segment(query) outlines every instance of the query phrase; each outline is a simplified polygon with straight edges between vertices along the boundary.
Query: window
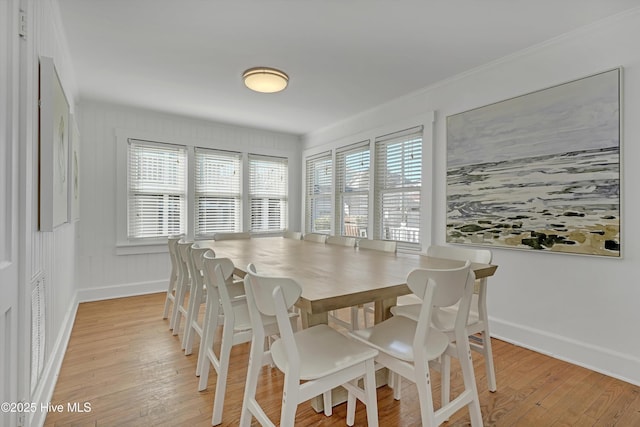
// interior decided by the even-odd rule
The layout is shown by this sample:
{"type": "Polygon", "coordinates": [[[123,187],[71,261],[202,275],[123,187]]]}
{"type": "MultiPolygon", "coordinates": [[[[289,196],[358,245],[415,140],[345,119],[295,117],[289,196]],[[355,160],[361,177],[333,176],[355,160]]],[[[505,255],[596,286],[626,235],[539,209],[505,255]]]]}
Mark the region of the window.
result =
{"type": "Polygon", "coordinates": [[[333,198],[332,193],[332,162],[331,151],[323,154],[307,159],[306,164],[306,195],[307,193],[305,212],[306,223],[305,228],[307,232],[330,233],[331,227],[332,209],[331,207],[333,198]]]}
{"type": "Polygon", "coordinates": [[[139,140],[128,139],[128,178],[127,201],[127,238],[134,239],[155,238],[184,233],[186,228],[187,173],[187,150],[185,146],[157,143],[139,140]]]}
{"type": "Polygon", "coordinates": [[[217,232],[237,232],[242,231],[241,212],[241,153],[200,148],[195,148],[195,238],[202,238],[210,237],[217,232]]]}
{"type": "Polygon", "coordinates": [[[288,197],[288,162],[286,158],[271,157],[254,155],[249,155],[249,193],[251,214],[250,223],[250,230],[256,232],[281,231],[287,228],[288,197]]]}
{"type": "Polygon", "coordinates": [[[369,181],[370,157],[369,140],[338,149],[336,153],[336,234],[358,237],[367,237],[369,202],[369,181]]]}
{"type": "Polygon", "coordinates": [[[394,240],[401,242],[399,246],[410,249],[419,249],[420,237],[420,210],[422,171],[422,135],[423,127],[422,126],[376,138],[375,143],[376,156],[375,161],[375,238],[394,240]]]}

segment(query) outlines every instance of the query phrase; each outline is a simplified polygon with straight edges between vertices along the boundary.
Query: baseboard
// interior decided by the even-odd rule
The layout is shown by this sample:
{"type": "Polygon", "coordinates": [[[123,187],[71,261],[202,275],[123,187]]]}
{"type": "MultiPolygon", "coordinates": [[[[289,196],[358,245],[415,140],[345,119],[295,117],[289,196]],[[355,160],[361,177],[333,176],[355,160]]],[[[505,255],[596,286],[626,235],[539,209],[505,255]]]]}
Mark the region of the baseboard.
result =
{"type": "MultiPolygon", "coordinates": [[[[78,306],[77,292],[67,311],[63,320],[62,326],[54,344],[48,361],[43,370],[41,378],[38,385],[31,398],[30,402],[35,402],[40,409],[44,403],[45,407],[51,401],[70,337],[74,323],[78,306]]],[[[44,425],[48,411],[39,410],[34,412],[30,413],[31,418],[26,425],[40,427],[44,425]]]]}
{"type": "Polygon", "coordinates": [[[167,280],[161,280],[157,281],[142,282],[120,285],[81,289],[78,290],[78,303],[103,300],[162,292],[166,292],[168,285],[167,280]]]}
{"type": "Polygon", "coordinates": [[[490,332],[492,337],[574,364],[635,385],[640,387],[640,358],[633,355],[616,352],[609,349],[544,331],[490,317],[490,332]]]}

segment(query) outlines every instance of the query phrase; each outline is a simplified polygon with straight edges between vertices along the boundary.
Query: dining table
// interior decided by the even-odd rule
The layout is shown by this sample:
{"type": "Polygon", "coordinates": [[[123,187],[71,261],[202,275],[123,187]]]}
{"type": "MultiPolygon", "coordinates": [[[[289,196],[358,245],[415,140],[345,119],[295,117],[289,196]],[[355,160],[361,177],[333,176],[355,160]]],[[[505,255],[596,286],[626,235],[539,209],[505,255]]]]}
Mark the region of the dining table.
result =
{"type": "MultiPolygon", "coordinates": [[[[248,239],[214,241],[211,246],[217,257],[225,257],[233,260],[236,276],[245,277],[249,263],[254,265],[259,274],[292,278],[300,284],[303,293],[295,305],[300,309],[302,327],[306,328],[319,324],[328,324],[328,311],[375,302],[374,322],[378,323],[390,317],[390,310],[397,302],[397,297],[412,293],[405,281],[408,275],[413,269],[424,268],[449,269],[462,266],[464,261],[430,257],[419,253],[398,252],[394,253],[278,237],[256,237],[248,239]]],[[[498,266],[493,264],[472,263],[471,267],[478,280],[493,276],[498,266]]],[[[332,398],[333,406],[346,400],[346,394],[343,389],[335,389],[332,398]]],[[[317,397],[310,402],[316,411],[322,411],[322,397],[317,397]]],[[[385,384],[386,374],[379,371],[377,375],[378,385],[385,384]]]]}
{"type": "MultiPolygon", "coordinates": [[[[306,328],[321,323],[328,323],[328,311],[375,302],[375,323],[390,317],[390,308],[396,304],[397,297],[412,293],[406,283],[406,278],[411,271],[418,268],[454,268],[464,265],[463,261],[429,257],[418,253],[393,253],[277,237],[262,237],[247,239],[215,241],[212,246],[217,257],[226,257],[234,261],[237,276],[244,277],[248,264],[253,263],[260,274],[293,278],[301,285],[302,295],[296,304],[302,315],[302,326],[306,328]]],[[[471,267],[478,280],[495,274],[498,265],[473,263],[471,267]]]]}

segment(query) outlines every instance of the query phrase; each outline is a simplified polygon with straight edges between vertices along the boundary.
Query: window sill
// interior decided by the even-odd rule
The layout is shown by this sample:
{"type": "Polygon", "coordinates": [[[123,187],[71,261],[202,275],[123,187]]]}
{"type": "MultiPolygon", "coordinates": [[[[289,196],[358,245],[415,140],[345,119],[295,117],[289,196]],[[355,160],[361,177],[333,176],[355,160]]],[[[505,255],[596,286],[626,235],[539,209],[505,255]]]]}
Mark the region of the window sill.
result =
{"type": "Polygon", "coordinates": [[[128,242],[124,243],[118,243],[116,246],[116,255],[120,256],[123,255],[149,254],[160,253],[164,253],[168,252],[168,247],[166,242],[159,242],[137,243],[128,242]]]}

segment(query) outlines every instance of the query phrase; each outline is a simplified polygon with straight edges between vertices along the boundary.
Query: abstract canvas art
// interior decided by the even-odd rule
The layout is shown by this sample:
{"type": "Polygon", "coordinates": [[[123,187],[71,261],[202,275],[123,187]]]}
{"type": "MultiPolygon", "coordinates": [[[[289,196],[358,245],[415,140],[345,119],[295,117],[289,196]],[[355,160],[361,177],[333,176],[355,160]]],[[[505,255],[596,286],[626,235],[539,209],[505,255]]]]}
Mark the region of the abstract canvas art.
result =
{"type": "Polygon", "coordinates": [[[39,219],[39,227],[41,231],[51,231],[56,227],[68,221],[68,190],[69,130],[69,105],[54,65],[52,58],[40,57],[40,139],[39,154],[40,158],[39,219]]]}
{"type": "Polygon", "coordinates": [[[620,208],[620,94],[621,67],[447,117],[447,242],[553,252],[619,257],[621,253],[620,208]]]}

